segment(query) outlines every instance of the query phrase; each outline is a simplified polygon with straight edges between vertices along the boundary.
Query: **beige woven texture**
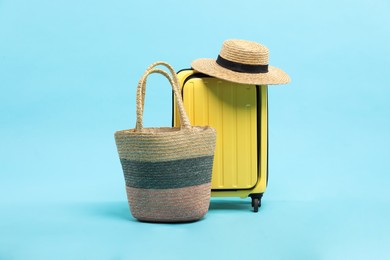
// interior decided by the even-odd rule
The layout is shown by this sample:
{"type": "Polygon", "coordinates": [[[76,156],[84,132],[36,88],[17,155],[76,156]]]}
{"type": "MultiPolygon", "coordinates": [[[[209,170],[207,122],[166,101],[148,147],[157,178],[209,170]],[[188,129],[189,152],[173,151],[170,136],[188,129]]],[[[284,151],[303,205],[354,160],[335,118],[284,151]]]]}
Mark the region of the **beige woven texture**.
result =
{"type": "Polygon", "coordinates": [[[166,72],[160,69],[154,69],[155,66],[168,64],[163,62],[157,62],[149,66],[145,73],[141,78],[138,84],[136,101],[137,105],[137,121],[135,129],[124,130],[115,132],[115,138],[120,158],[127,159],[152,162],[191,158],[210,155],[214,155],[216,133],[214,128],[209,127],[191,126],[183,104],[175,71],[168,65],[168,67],[173,77],[166,72]],[[176,97],[181,123],[181,128],[170,128],[166,127],[156,128],[143,128],[143,112],[146,83],[147,76],[153,73],[158,73],[164,75],[170,82],[176,97]]]}
{"type": "Polygon", "coordinates": [[[121,159],[124,159],[155,162],[181,159],[185,159],[204,156],[212,156],[214,153],[214,148],[215,144],[214,137],[215,130],[209,127],[193,127],[190,129],[181,130],[178,128],[152,128],[144,129],[142,133],[135,132],[131,130],[128,130],[117,132],[115,136],[119,155],[121,159]]]}
{"type": "Polygon", "coordinates": [[[258,43],[249,41],[241,40],[228,40],[223,43],[223,47],[221,50],[219,55],[228,60],[240,63],[256,65],[268,65],[268,58],[269,52],[267,47],[258,43]]]}
{"type": "MultiPolygon", "coordinates": [[[[190,122],[184,108],[179,88],[178,80],[175,72],[169,64],[162,62],[157,62],[150,65],[138,83],[136,103],[137,109],[136,113],[137,119],[136,128],[115,132],[115,139],[120,159],[139,162],[145,165],[154,163],[171,161],[173,169],[163,169],[172,173],[177,172],[178,168],[174,161],[182,161],[186,159],[199,158],[198,163],[186,164],[185,169],[186,187],[179,187],[174,185],[184,180],[178,180],[177,176],[167,174],[165,181],[173,185],[166,188],[149,187],[145,188],[138,188],[126,186],[128,199],[131,211],[134,217],[140,220],[158,222],[174,222],[191,221],[199,219],[207,212],[210,198],[211,184],[212,164],[205,164],[214,154],[216,138],[215,128],[191,126],[190,122]],[[169,80],[173,89],[176,99],[181,122],[180,128],[143,128],[143,114],[145,95],[146,81],[148,74],[160,73],[169,80]],[[196,183],[196,174],[192,175],[190,173],[202,171],[206,174],[208,183],[202,184],[196,183]],[[159,65],[169,68],[170,74],[163,70],[154,68],[159,65]]],[[[146,171],[144,167],[138,168],[136,173],[132,172],[134,168],[128,168],[122,164],[124,174],[133,176],[141,174],[142,181],[142,174],[154,174],[154,171],[146,171]]]]}
{"type": "Polygon", "coordinates": [[[177,103],[182,128],[191,128],[190,122],[184,108],[183,102],[181,98],[180,91],[179,82],[176,73],[172,67],[168,64],[164,62],[155,62],[149,66],[146,70],[144,74],[139,81],[137,89],[137,95],[136,99],[137,111],[136,110],[137,118],[136,129],[138,132],[142,132],[143,126],[142,121],[145,95],[147,78],[150,74],[157,73],[161,74],[166,77],[169,81],[171,85],[178,104],[177,103]],[[155,69],[153,68],[159,65],[162,65],[168,68],[169,72],[171,73],[172,77],[167,73],[163,70],[159,69],[155,69]]]}
{"type": "MultiPolygon", "coordinates": [[[[268,66],[268,73],[246,73],[233,71],[225,68],[217,64],[215,59],[205,58],[194,60],[191,65],[194,69],[200,72],[214,77],[233,82],[245,84],[266,85],[271,85],[286,84],[290,82],[290,78],[287,73],[278,68],[272,66],[268,66]]],[[[267,47],[258,43],[244,40],[228,40],[224,42],[219,54],[222,57],[227,60],[234,62],[251,65],[268,65],[269,59],[269,51],[267,47]]]]}
{"type": "Polygon", "coordinates": [[[126,187],[129,204],[132,215],[139,220],[148,221],[171,222],[188,221],[192,221],[200,219],[207,213],[210,203],[211,183],[208,183],[184,188],[168,189],[142,189],[126,187]]]}

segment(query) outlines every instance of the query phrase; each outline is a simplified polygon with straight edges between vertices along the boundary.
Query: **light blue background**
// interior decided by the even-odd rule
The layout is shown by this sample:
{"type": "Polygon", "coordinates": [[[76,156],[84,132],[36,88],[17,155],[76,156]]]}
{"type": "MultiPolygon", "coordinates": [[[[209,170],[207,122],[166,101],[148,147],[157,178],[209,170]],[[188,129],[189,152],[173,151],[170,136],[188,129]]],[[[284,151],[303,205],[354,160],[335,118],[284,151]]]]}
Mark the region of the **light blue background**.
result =
{"type": "MultiPolygon", "coordinates": [[[[344,0],[316,1],[172,1],[79,1],[71,0],[47,1],[0,0],[0,259],[390,259],[390,227],[390,169],[389,165],[390,127],[390,2],[386,0],[348,1],[344,0]],[[204,57],[216,57],[223,41],[232,37],[264,43],[270,50],[270,64],[285,70],[293,78],[290,85],[269,88],[270,172],[269,186],[258,215],[250,211],[250,199],[212,199],[210,211],[202,221],[189,224],[175,225],[139,223],[130,216],[127,204],[122,173],[113,137],[113,131],[135,127],[135,90],[138,79],[151,61],[164,60],[172,64],[177,70],[189,67],[192,60],[204,57]]],[[[154,75],[149,81],[145,117],[146,126],[168,126],[171,122],[171,105],[169,85],[154,75]]]]}

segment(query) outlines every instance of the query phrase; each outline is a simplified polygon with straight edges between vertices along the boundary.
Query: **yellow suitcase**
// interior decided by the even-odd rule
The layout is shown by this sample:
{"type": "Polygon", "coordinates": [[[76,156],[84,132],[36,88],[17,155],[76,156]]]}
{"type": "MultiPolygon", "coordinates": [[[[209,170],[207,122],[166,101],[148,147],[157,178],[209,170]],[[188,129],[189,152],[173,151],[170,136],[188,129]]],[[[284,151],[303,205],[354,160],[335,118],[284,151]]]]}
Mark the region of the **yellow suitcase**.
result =
{"type": "MultiPolygon", "coordinates": [[[[245,85],[222,80],[188,69],[178,72],[182,95],[185,107],[190,120],[193,125],[209,125],[215,128],[217,132],[217,142],[214,159],[212,178],[212,190],[211,195],[215,197],[252,197],[252,208],[256,213],[261,205],[261,199],[266,189],[268,174],[268,137],[267,86],[245,85]]],[[[173,126],[180,126],[175,99],[173,105],[173,126]]]]}

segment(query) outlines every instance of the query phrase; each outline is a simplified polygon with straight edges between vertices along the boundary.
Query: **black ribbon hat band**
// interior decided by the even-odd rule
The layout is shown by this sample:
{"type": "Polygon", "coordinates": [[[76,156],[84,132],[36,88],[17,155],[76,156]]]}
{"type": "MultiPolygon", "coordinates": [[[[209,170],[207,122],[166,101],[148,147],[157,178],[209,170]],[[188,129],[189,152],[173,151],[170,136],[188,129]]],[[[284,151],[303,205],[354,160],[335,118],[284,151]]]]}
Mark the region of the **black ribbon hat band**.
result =
{"type": "Polygon", "coordinates": [[[267,73],[268,71],[268,65],[259,65],[245,64],[231,61],[223,58],[219,55],[216,61],[217,64],[227,69],[238,72],[245,73],[267,73]]]}

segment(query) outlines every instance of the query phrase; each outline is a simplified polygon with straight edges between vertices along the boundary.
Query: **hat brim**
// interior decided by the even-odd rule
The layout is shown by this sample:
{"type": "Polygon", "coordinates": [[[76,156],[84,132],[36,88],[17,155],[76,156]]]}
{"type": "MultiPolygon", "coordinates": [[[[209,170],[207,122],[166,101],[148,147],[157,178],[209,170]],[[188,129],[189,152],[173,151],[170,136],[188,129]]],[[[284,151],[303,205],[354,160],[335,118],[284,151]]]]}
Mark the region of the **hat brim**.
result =
{"type": "Polygon", "coordinates": [[[193,61],[191,65],[193,69],[197,71],[214,77],[233,82],[238,83],[244,84],[267,85],[271,85],[286,84],[290,82],[290,78],[287,73],[278,68],[272,66],[268,66],[268,73],[248,73],[236,72],[225,68],[217,64],[214,59],[202,58],[193,61]]]}

